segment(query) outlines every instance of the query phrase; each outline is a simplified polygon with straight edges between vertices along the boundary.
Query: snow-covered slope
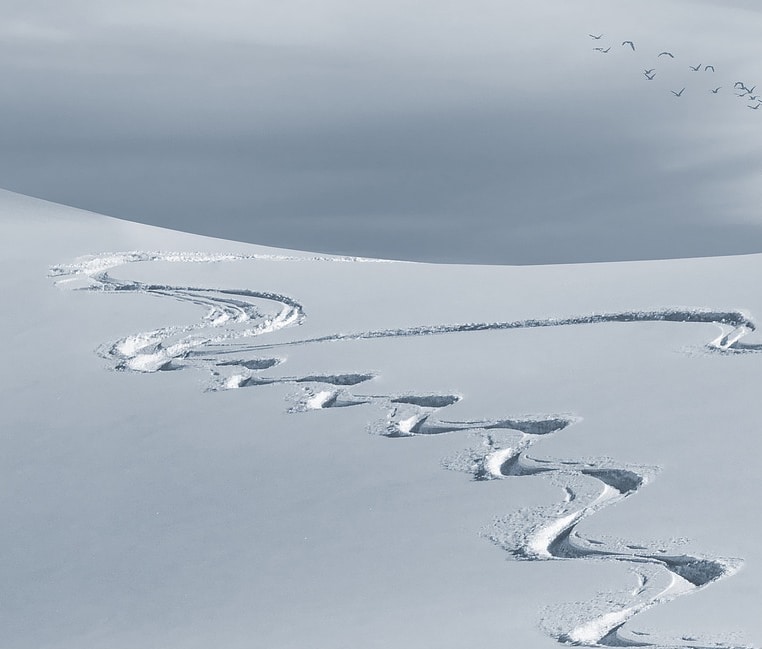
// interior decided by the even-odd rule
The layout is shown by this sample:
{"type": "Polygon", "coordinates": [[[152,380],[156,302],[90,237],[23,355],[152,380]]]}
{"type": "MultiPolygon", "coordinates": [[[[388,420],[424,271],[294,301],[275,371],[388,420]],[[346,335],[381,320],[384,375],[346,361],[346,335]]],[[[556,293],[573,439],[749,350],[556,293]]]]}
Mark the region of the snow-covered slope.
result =
{"type": "Polygon", "coordinates": [[[762,256],[610,264],[531,267],[444,266],[319,256],[199,237],[112,219],[1,192],[2,257],[3,417],[0,626],[6,647],[108,648],[503,647],[537,648],[558,646],[735,647],[762,645],[762,550],[759,545],[758,397],[762,383],[762,337],[755,332],[762,309],[762,256]]]}

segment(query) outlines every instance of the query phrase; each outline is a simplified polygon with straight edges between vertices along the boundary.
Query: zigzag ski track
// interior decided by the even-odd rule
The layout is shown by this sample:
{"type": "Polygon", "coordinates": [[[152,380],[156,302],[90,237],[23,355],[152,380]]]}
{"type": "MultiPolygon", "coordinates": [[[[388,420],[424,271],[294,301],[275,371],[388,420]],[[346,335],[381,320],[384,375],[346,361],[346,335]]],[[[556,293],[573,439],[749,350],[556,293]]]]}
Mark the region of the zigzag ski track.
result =
{"type": "Polygon", "coordinates": [[[191,303],[206,310],[201,322],[137,333],[101,346],[97,352],[117,370],[147,373],[188,368],[202,369],[211,375],[210,390],[240,389],[280,383],[302,386],[289,411],[300,412],[375,404],[387,415],[368,424],[369,432],[391,438],[466,432],[479,436],[481,444],[444,463],[448,468],[467,471],[475,481],[495,481],[535,475],[552,481],[563,489],[564,499],[556,506],[516,512],[496,521],[486,536],[519,561],[581,560],[621,562],[630,566],[638,579],[634,591],[620,601],[606,601],[602,606],[573,605],[564,615],[547,614],[540,625],[561,644],[592,647],[647,647],[653,649],[743,649],[740,645],[701,641],[689,635],[669,642],[627,629],[627,623],[642,611],[697,591],[737,571],[742,560],[679,553],[633,544],[616,544],[583,537],[578,531],[579,523],[605,508],[633,497],[658,474],[658,467],[628,465],[611,459],[573,460],[542,459],[528,454],[529,448],[545,437],[561,432],[579,419],[568,415],[509,417],[495,420],[455,421],[439,418],[438,413],[461,400],[458,394],[355,394],[351,388],[372,381],[375,373],[315,374],[275,378],[261,374],[286,360],[266,351],[304,345],[375,339],[438,335],[542,327],[646,322],[709,323],[722,326],[723,333],[705,345],[707,352],[733,354],[762,352],[762,345],[741,343],[743,337],[757,328],[753,318],[742,311],[668,307],[660,309],[588,314],[563,318],[425,325],[407,328],[341,333],[274,344],[253,344],[253,339],[304,322],[304,306],[289,296],[256,290],[148,284],[112,278],[107,271],[126,264],[156,261],[183,263],[233,262],[242,260],[297,261],[350,263],[370,260],[355,258],[144,252],[129,252],[87,256],[69,264],[51,267],[49,275],[59,285],[92,292],[139,293],[191,303]]]}

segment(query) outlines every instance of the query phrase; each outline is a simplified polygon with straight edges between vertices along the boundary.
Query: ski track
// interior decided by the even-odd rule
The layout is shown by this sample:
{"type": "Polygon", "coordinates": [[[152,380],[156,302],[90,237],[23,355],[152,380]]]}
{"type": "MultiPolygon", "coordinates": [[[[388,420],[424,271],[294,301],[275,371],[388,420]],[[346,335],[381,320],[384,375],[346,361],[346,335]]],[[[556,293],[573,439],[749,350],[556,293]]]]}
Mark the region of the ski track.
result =
{"type": "Polygon", "coordinates": [[[594,647],[647,647],[653,649],[742,649],[742,645],[719,642],[702,642],[688,635],[669,642],[625,627],[634,616],[652,607],[699,590],[738,570],[741,560],[676,553],[666,549],[585,538],[577,531],[580,523],[602,509],[633,497],[657,475],[658,467],[627,465],[609,459],[559,460],[534,458],[526,451],[540,439],[564,430],[579,419],[568,415],[514,417],[494,420],[451,421],[437,417],[437,413],[461,400],[458,394],[362,395],[350,389],[374,379],[373,372],[273,377],[258,374],[283,362],[283,358],[260,352],[306,344],[616,322],[624,323],[651,322],[710,323],[721,326],[722,334],[705,345],[707,352],[730,354],[762,352],[762,344],[744,344],[740,339],[757,328],[751,316],[742,311],[722,311],[694,308],[674,308],[589,314],[573,317],[473,323],[424,325],[416,327],[343,333],[271,344],[250,344],[249,339],[304,323],[304,306],[288,296],[246,289],[212,288],[150,284],[112,278],[107,271],[121,265],[143,262],[211,263],[235,261],[313,261],[347,263],[377,261],[352,257],[213,254],[133,251],[81,257],[71,264],[52,266],[49,275],[58,284],[78,290],[112,293],[137,293],[195,304],[207,311],[200,323],[133,334],[99,347],[97,352],[117,370],[148,373],[189,368],[203,369],[212,375],[210,390],[227,390],[277,384],[302,386],[289,411],[300,412],[374,404],[387,414],[380,420],[369,423],[369,432],[391,438],[469,432],[481,438],[481,444],[444,463],[447,468],[468,472],[476,482],[526,476],[542,476],[561,486],[566,496],[557,506],[519,511],[494,523],[487,536],[516,560],[533,561],[565,560],[614,561],[630,565],[638,583],[623,599],[610,598],[597,608],[586,603],[573,606],[566,616],[548,614],[541,624],[560,644],[594,647]]]}

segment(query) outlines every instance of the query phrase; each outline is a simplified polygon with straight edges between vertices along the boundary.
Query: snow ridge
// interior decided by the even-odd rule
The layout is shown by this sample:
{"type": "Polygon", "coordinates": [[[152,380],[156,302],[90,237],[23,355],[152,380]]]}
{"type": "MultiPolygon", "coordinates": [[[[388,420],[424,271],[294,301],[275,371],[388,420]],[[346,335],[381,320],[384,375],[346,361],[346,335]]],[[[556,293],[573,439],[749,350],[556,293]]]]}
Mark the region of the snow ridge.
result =
{"type": "Polygon", "coordinates": [[[159,261],[173,263],[207,263],[250,260],[255,261],[324,262],[347,263],[411,263],[351,256],[319,255],[288,255],[257,253],[252,254],[228,253],[153,251],[121,251],[82,256],[70,263],[51,266],[49,270],[49,277],[55,278],[57,284],[71,282],[81,278],[91,278],[116,267],[131,263],[159,261]]]}
{"type": "Polygon", "coordinates": [[[140,293],[194,304],[206,310],[201,322],[133,334],[100,347],[97,352],[117,370],[148,373],[189,368],[203,369],[211,375],[210,390],[237,389],[279,383],[302,387],[290,409],[292,413],[372,404],[386,414],[368,425],[369,432],[391,438],[466,432],[480,436],[482,445],[446,462],[448,468],[466,471],[478,482],[539,475],[561,486],[565,499],[555,507],[519,511],[495,522],[487,536],[516,560],[533,561],[566,560],[622,561],[633,567],[638,586],[621,601],[608,600],[601,606],[578,604],[562,615],[548,614],[541,624],[559,643],[578,646],[707,649],[742,649],[736,644],[701,642],[687,635],[673,642],[628,630],[627,623],[640,612],[705,587],[737,571],[742,560],[676,553],[667,549],[584,538],[576,531],[580,522],[606,507],[617,504],[636,494],[656,476],[659,468],[624,464],[609,459],[557,460],[530,457],[526,451],[543,437],[562,431],[580,419],[571,415],[537,415],[473,421],[453,421],[439,418],[437,413],[462,399],[458,394],[416,394],[378,395],[356,394],[351,389],[376,377],[371,371],[269,378],[260,374],[285,360],[260,353],[274,348],[342,341],[617,322],[626,323],[662,321],[686,323],[712,323],[720,326],[723,334],[705,344],[707,351],[738,354],[762,351],[762,345],[748,345],[739,341],[757,326],[747,312],[678,307],[590,314],[570,317],[493,322],[425,325],[416,327],[335,334],[274,344],[250,344],[249,339],[303,323],[306,316],[302,305],[289,296],[254,290],[149,284],[112,278],[107,271],[123,264],[151,261],[206,263],[244,260],[346,262],[371,261],[357,258],[132,252],[85,256],[71,264],[52,266],[49,275],[57,284],[78,290],[117,293],[140,293]]]}

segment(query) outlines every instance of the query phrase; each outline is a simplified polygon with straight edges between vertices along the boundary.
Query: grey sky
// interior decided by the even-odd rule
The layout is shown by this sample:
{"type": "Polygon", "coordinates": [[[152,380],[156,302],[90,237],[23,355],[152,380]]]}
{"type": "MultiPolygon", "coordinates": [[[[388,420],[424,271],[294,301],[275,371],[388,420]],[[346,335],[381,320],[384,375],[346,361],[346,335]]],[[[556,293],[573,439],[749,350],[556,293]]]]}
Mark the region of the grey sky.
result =
{"type": "Polygon", "coordinates": [[[46,2],[0,0],[0,75],[4,86],[0,157],[0,186],[133,220],[260,243],[333,252],[429,260],[504,263],[541,263],[717,254],[762,251],[762,115],[731,94],[736,79],[762,84],[762,14],[755,3],[663,0],[506,2],[388,1],[169,1],[104,3],[93,0],[46,2]],[[603,33],[613,49],[606,56],[593,51],[589,32],[603,33]],[[714,64],[718,72],[694,74],[687,65],[714,64]],[[674,62],[654,57],[664,48],[677,54],[674,62]],[[647,83],[641,71],[657,66],[657,79],[647,83]],[[619,47],[624,38],[637,42],[635,53],[619,47]],[[668,92],[687,86],[680,100],[668,92]],[[723,85],[717,97],[707,89],[723,85]]]}

